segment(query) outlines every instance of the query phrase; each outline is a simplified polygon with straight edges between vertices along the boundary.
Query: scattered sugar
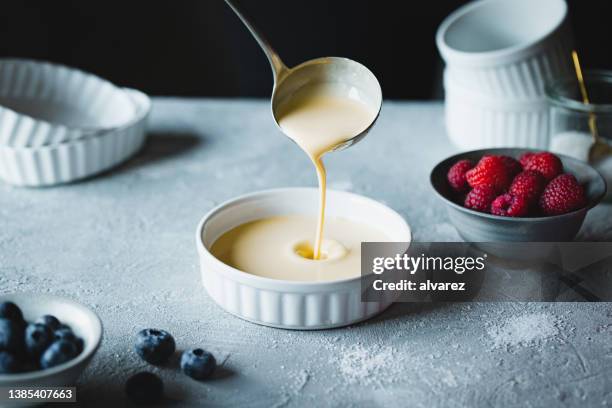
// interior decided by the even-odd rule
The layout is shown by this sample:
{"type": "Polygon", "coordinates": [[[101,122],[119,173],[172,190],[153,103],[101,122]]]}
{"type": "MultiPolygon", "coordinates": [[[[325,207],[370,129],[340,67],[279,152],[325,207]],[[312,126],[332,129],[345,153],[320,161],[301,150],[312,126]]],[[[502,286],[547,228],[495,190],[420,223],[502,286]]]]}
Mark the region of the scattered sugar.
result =
{"type": "Polygon", "coordinates": [[[306,370],[299,370],[297,371],[291,371],[285,374],[287,381],[280,387],[281,397],[273,406],[273,408],[281,408],[288,405],[296,398],[300,396],[302,391],[306,386],[311,378],[310,373],[306,370]]]}
{"type": "Polygon", "coordinates": [[[338,369],[343,379],[349,384],[370,385],[382,385],[382,381],[391,380],[396,377],[402,365],[400,360],[402,356],[396,353],[395,349],[391,347],[379,346],[365,347],[359,344],[341,349],[337,359],[338,369]]]}
{"type": "Polygon", "coordinates": [[[492,341],[495,348],[508,348],[518,346],[531,346],[540,344],[544,341],[557,337],[559,334],[560,321],[557,317],[545,312],[536,312],[518,316],[514,316],[505,321],[500,324],[493,324],[488,327],[487,332],[492,341]]]}

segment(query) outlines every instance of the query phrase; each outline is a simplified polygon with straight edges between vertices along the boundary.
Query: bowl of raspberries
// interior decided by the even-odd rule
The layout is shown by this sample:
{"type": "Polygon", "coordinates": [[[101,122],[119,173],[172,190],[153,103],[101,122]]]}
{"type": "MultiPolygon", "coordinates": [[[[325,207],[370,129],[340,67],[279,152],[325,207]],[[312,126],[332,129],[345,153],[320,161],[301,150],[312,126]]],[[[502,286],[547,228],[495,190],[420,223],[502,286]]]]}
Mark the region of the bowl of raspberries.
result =
{"type": "Polygon", "coordinates": [[[430,179],[433,188],[447,205],[449,218],[463,239],[470,242],[496,242],[501,241],[524,242],[540,242],[571,241],[578,233],[588,210],[600,202],[606,191],[606,183],[600,174],[591,166],[575,159],[545,151],[511,148],[498,148],[472,151],[458,154],[439,163],[432,171],[430,179]]]}
{"type": "Polygon", "coordinates": [[[97,315],[84,305],[66,298],[50,295],[21,293],[21,294],[0,295],[0,387],[40,387],[69,386],[73,385],[96,351],[102,339],[102,325],[97,315]]]}

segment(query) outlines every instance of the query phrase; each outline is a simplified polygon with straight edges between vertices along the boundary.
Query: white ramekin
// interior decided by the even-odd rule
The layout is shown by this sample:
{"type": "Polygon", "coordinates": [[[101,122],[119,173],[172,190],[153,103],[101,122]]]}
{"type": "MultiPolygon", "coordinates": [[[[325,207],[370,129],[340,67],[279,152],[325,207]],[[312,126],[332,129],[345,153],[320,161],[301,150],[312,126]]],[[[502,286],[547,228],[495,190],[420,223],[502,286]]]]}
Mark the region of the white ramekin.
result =
{"type": "Polygon", "coordinates": [[[567,6],[564,0],[480,0],[463,6],[448,16],[439,27],[436,36],[436,42],[439,50],[454,78],[465,87],[484,94],[514,99],[540,98],[544,96],[544,86],[547,80],[571,72],[571,52],[573,44],[573,38],[567,15],[567,6]]]}
{"type": "Polygon", "coordinates": [[[129,97],[134,115],[124,126],[117,127],[102,133],[76,140],[69,140],[58,144],[35,147],[12,147],[0,145],[0,178],[11,184],[21,186],[47,186],[65,183],[88,177],[108,169],[127,159],[140,149],[145,139],[146,133],[146,125],[151,107],[150,99],[144,94],[134,89],[124,89],[125,94],[129,97]]]}
{"type": "MultiPolygon", "coordinates": [[[[214,301],[227,311],[241,318],[262,325],[288,329],[322,329],[344,326],[370,318],[386,309],[393,301],[390,295],[383,300],[376,302],[361,302],[361,277],[327,282],[301,282],[264,278],[246,273],[222,263],[209,252],[211,245],[225,232],[244,223],[271,216],[291,214],[315,214],[318,204],[318,190],[314,188],[286,188],[257,192],[244,195],[224,203],[211,210],[200,222],[196,234],[196,241],[200,262],[203,285],[214,301]]],[[[411,232],[407,223],[400,215],[388,207],[371,199],[351,193],[329,190],[326,211],[328,217],[334,216],[369,224],[385,232],[391,241],[411,242],[411,232]]]]}
{"type": "Polygon", "coordinates": [[[24,59],[0,59],[0,144],[11,147],[34,147],[57,144],[70,140],[75,140],[105,132],[113,128],[124,127],[136,114],[133,102],[125,92],[111,83],[96,76],[79,70],[61,65],[24,59]]]}
{"type": "Polygon", "coordinates": [[[542,149],[547,149],[549,144],[549,108],[546,100],[537,100],[520,102],[488,98],[469,92],[452,81],[451,77],[445,74],[444,82],[445,88],[445,110],[446,128],[450,139],[457,147],[467,150],[495,147],[522,147],[542,149]]]}

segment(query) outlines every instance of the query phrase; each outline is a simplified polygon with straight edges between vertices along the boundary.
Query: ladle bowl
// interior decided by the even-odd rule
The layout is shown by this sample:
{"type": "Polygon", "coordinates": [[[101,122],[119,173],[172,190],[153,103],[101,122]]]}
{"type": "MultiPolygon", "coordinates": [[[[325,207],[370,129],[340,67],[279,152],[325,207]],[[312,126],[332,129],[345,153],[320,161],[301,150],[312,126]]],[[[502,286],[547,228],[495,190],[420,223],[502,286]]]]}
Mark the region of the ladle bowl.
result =
{"type": "Polygon", "coordinates": [[[376,114],[371,122],[364,130],[348,139],[335,147],[334,151],[342,150],[360,141],[368,132],[378,118],[382,104],[382,92],[379,82],[372,72],[362,64],[347,58],[337,57],[323,57],[306,61],[292,68],[288,68],[282,61],[279,56],[264,37],[245,16],[233,0],[225,0],[226,2],[248,29],[261,47],[269,61],[273,72],[274,85],[271,100],[271,108],[273,117],[276,124],[280,129],[278,116],[279,108],[299,90],[305,86],[325,83],[338,88],[346,97],[363,103],[376,114]]]}

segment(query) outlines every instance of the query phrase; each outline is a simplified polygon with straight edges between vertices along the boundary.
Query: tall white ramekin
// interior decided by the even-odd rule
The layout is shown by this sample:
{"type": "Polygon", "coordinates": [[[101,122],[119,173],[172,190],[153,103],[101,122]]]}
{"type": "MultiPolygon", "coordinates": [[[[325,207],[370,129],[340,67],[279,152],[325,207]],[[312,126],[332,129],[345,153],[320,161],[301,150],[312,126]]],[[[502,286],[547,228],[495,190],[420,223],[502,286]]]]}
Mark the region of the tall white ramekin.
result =
{"type": "MultiPolygon", "coordinates": [[[[378,302],[361,302],[361,277],[327,282],[305,282],[269,279],[246,273],[222,263],[209,252],[211,245],[225,232],[244,223],[271,216],[293,214],[315,214],[318,203],[318,190],[314,188],[286,188],[257,192],[244,195],[219,205],[204,216],[197,229],[196,241],[203,284],[212,299],[225,310],[243,319],[262,325],[288,329],[322,329],[344,326],[370,318],[386,309],[393,301],[390,295],[378,302]]],[[[329,190],[326,213],[330,217],[340,217],[373,226],[385,232],[391,241],[410,242],[412,234],[407,223],[400,215],[388,207],[371,199],[351,193],[329,190]]]]}
{"type": "Polygon", "coordinates": [[[487,98],[470,92],[454,82],[452,77],[446,71],[444,80],[445,88],[445,111],[446,127],[449,138],[457,147],[467,150],[494,147],[524,147],[542,149],[547,149],[549,144],[549,107],[545,100],[523,101],[509,101],[502,99],[487,98]]]}
{"type": "Polygon", "coordinates": [[[150,99],[144,94],[134,89],[125,89],[124,91],[133,106],[134,113],[131,119],[124,125],[93,136],[72,140],[68,140],[58,144],[35,147],[13,147],[0,145],[0,178],[11,184],[21,186],[49,186],[73,181],[91,176],[113,167],[133,155],[142,146],[146,136],[146,126],[151,107],[150,99]]]}
{"type": "Polygon", "coordinates": [[[513,100],[522,100],[544,98],[544,87],[547,80],[570,73],[572,68],[571,57],[573,38],[568,19],[567,6],[564,0],[481,0],[469,3],[449,15],[439,27],[436,36],[436,43],[449,71],[458,83],[471,90],[493,97],[501,97],[513,100]]]}
{"type": "Polygon", "coordinates": [[[56,144],[104,133],[111,129],[123,127],[136,115],[134,104],[122,89],[103,79],[80,70],[53,63],[22,59],[0,59],[0,144],[10,147],[37,147],[56,144]]]}

